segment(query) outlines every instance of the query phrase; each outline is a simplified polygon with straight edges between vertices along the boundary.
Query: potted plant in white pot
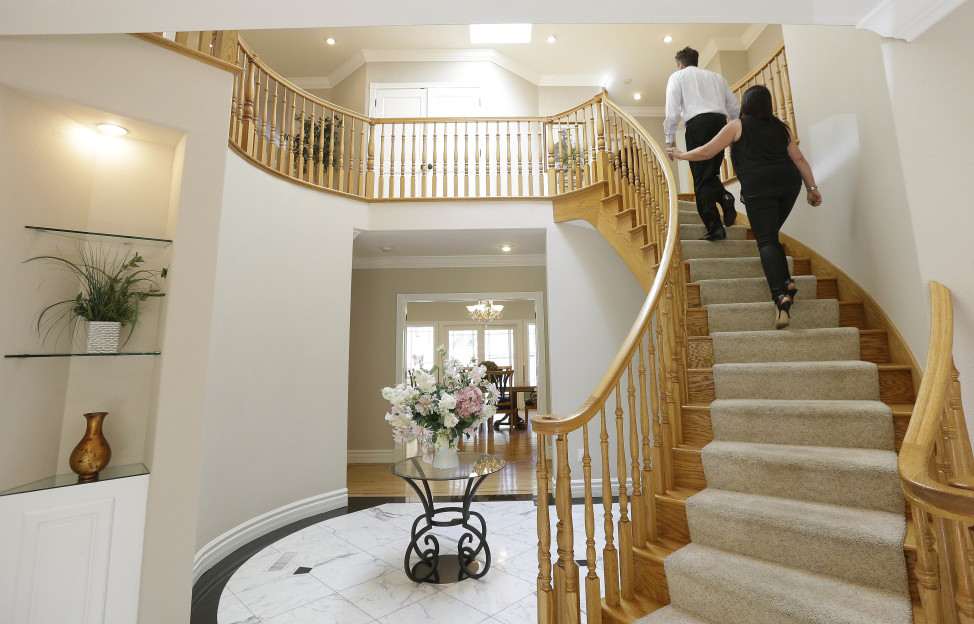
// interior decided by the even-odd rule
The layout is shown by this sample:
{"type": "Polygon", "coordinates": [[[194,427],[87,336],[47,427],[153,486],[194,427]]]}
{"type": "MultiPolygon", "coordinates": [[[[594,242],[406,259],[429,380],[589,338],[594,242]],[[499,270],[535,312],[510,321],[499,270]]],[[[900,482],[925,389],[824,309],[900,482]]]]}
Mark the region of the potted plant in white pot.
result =
{"type": "Polygon", "coordinates": [[[85,321],[87,325],[86,353],[117,353],[121,326],[130,326],[126,344],[139,320],[141,305],[151,297],[163,297],[160,280],[166,277],[168,269],[154,270],[140,268],[145,261],[138,252],[116,246],[104,246],[81,242],[77,248],[77,260],[55,255],[37,256],[26,261],[45,260],[66,271],[79,280],[81,290],[76,297],[53,303],[42,310],[37,319],[37,331],[46,339],[54,332],[68,328],[74,337],[78,322],[85,321]]]}

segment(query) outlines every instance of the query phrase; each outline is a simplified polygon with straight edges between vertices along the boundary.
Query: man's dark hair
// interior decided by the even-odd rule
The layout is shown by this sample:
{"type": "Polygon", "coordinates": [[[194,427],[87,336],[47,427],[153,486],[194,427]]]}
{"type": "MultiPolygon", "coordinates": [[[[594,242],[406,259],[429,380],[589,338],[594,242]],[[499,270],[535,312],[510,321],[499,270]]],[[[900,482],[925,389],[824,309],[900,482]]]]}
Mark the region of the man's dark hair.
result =
{"type": "Polygon", "coordinates": [[[679,63],[681,63],[685,66],[698,66],[699,52],[688,46],[677,52],[674,59],[679,63]]]}

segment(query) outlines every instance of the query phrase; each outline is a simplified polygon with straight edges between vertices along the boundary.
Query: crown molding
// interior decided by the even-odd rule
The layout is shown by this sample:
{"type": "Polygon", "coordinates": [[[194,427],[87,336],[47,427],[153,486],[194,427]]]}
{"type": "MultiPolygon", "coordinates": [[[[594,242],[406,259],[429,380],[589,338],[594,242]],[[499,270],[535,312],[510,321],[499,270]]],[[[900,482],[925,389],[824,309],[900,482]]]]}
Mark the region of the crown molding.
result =
{"type": "Polygon", "coordinates": [[[623,110],[634,117],[665,117],[665,107],[633,107],[623,106],[623,110]]]}
{"type": "Polygon", "coordinates": [[[928,0],[924,3],[913,0],[883,0],[856,24],[857,28],[871,30],[883,36],[903,39],[909,42],[914,40],[965,2],[967,0],[928,0]]]}
{"type": "Polygon", "coordinates": [[[546,266],[546,256],[542,254],[497,255],[433,256],[372,257],[362,258],[353,258],[353,269],[441,268],[458,267],[538,266],[546,266]]]}
{"type": "Polygon", "coordinates": [[[741,36],[741,42],[745,45],[745,49],[749,49],[768,26],[768,24],[751,24],[741,36]]]}

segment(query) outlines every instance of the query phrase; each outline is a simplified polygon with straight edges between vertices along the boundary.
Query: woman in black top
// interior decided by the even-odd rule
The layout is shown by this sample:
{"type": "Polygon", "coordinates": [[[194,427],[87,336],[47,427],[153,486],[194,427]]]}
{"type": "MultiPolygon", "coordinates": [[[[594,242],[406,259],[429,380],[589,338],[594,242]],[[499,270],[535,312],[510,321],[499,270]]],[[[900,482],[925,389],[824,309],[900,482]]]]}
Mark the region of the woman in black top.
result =
{"type": "Polygon", "coordinates": [[[790,275],[784,250],[779,240],[779,232],[795,203],[803,180],[807,188],[807,202],[813,206],[821,205],[822,197],[815,183],[811,169],[798,147],[787,125],[773,115],[771,94],[765,86],[757,85],[748,89],[742,97],[741,118],[731,122],[707,144],[685,153],[673,147],[667,151],[670,156],[684,160],[696,161],[711,158],[731,144],[731,158],[739,180],[741,201],[745,204],[752,231],[758,244],[762,264],[777,311],[775,325],[779,330],[790,323],[790,308],[798,289],[790,275]]]}

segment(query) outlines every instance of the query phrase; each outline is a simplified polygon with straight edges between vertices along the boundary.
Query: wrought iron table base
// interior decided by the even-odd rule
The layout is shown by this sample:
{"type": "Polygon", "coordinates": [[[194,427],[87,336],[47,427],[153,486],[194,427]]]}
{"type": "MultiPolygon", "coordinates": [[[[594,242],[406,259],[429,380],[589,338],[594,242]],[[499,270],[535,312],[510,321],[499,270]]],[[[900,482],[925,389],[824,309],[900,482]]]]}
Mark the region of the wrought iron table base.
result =
{"type": "Polygon", "coordinates": [[[416,492],[424,506],[424,514],[416,518],[411,528],[411,539],[404,556],[404,566],[407,576],[415,582],[438,583],[453,583],[469,578],[482,578],[489,570],[491,559],[490,551],[486,539],[486,523],[482,515],[469,509],[474,495],[487,475],[468,478],[461,506],[454,506],[435,508],[428,481],[422,478],[423,490],[419,488],[414,479],[403,477],[416,492]],[[456,556],[441,556],[439,541],[430,531],[437,527],[445,527],[460,526],[467,531],[458,539],[458,552],[456,556]],[[460,514],[450,520],[438,520],[437,517],[446,514],[460,514]],[[414,553],[421,560],[410,566],[410,560],[414,553]],[[479,528],[470,523],[471,517],[479,521],[479,528]],[[483,563],[476,558],[482,553],[484,557],[483,563]],[[424,520],[426,525],[420,527],[424,520]],[[421,539],[424,547],[419,545],[421,539]]]}

